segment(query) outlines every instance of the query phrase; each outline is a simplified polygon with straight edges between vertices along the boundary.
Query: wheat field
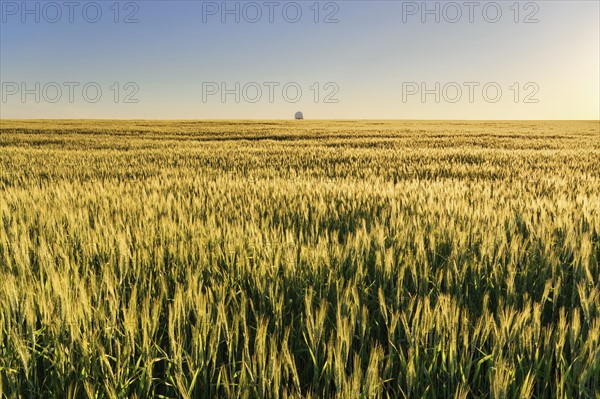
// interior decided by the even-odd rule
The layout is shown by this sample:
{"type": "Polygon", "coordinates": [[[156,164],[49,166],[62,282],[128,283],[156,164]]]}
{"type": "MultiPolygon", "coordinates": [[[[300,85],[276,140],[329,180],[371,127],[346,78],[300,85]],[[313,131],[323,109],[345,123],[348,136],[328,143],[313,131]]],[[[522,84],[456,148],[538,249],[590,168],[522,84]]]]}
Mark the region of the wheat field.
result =
{"type": "Polygon", "coordinates": [[[105,121],[1,120],[0,133],[0,397],[17,398],[600,398],[600,122],[314,121],[105,121]]]}

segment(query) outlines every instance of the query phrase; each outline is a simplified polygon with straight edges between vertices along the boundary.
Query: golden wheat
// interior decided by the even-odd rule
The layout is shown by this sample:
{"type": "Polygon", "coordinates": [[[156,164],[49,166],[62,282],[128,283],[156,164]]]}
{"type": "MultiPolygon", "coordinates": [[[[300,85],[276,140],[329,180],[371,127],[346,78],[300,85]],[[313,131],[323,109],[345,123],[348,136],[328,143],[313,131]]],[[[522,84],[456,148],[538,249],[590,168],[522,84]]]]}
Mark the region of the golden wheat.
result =
{"type": "Polygon", "coordinates": [[[448,397],[530,398],[534,397],[599,398],[600,375],[600,124],[596,122],[363,122],[23,121],[1,120],[0,139],[0,397],[139,397],[343,398],[448,397]]]}

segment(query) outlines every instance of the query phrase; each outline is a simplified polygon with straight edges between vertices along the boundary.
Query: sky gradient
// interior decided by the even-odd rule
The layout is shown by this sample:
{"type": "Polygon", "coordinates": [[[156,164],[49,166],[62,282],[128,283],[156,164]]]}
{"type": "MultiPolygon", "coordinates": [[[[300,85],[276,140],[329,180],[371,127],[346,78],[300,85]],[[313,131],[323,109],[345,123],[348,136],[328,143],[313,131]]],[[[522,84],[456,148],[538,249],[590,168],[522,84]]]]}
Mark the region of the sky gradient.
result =
{"type": "Polygon", "coordinates": [[[310,119],[600,119],[600,10],[598,1],[478,2],[417,2],[387,1],[208,2],[202,1],[122,1],[74,2],[70,9],[63,1],[26,2],[0,0],[0,79],[2,83],[0,118],[232,119],[289,119],[300,109],[310,119]]]}

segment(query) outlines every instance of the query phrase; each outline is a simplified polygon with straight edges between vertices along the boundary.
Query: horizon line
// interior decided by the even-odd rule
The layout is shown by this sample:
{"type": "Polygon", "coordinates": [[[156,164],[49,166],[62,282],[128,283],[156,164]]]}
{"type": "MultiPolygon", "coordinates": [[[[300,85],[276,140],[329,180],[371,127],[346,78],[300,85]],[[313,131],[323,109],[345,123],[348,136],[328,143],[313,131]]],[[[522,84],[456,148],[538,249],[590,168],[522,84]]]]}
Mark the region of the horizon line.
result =
{"type": "Polygon", "coordinates": [[[600,119],[479,119],[459,118],[455,119],[437,118],[406,119],[404,118],[333,118],[329,119],[325,118],[304,119],[298,120],[291,118],[254,119],[252,118],[204,118],[200,119],[190,118],[118,118],[0,118],[0,121],[158,121],[170,121],[174,122],[181,121],[195,121],[199,122],[226,121],[239,121],[241,122],[254,121],[258,122],[263,121],[289,121],[299,123],[314,121],[463,121],[482,122],[491,121],[489,122],[505,121],[558,122],[578,121],[585,122],[600,122],[600,119]]]}

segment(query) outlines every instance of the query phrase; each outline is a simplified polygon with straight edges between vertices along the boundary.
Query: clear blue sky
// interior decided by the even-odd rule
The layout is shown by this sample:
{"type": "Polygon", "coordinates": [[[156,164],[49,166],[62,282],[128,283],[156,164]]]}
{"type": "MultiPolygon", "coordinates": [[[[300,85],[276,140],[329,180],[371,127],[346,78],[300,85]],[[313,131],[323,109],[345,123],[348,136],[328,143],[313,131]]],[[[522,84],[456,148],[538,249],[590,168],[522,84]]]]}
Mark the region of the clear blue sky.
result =
{"type": "Polygon", "coordinates": [[[114,1],[79,2],[71,9],[63,2],[27,1],[25,11],[22,2],[0,0],[0,79],[2,83],[1,118],[21,118],[288,119],[299,109],[310,119],[600,119],[600,10],[598,1],[522,1],[479,2],[472,10],[462,2],[426,2],[429,9],[439,8],[439,23],[435,14],[422,14],[423,2],[383,1],[256,1],[155,1],[119,2],[119,14],[115,15],[114,1]],[[224,5],[229,9],[239,8],[239,24],[235,14],[224,14],[224,5]],[[91,103],[97,86],[103,89],[97,103],[91,103]],[[72,103],[69,99],[69,88],[64,82],[74,82],[72,103]],[[223,84],[233,92],[222,99],[223,84]],[[93,23],[97,8],[102,12],[98,22],[93,23]],[[92,83],[85,98],[81,88],[92,83]],[[123,102],[128,94],[138,103],[123,102]],[[263,93],[256,103],[256,86],[263,93]],[[298,8],[303,15],[293,24],[298,8]],[[139,22],[122,23],[127,16],[139,22]],[[32,91],[22,99],[23,88],[32,91]],[[432,91],[423,98],[422,88],[432,91]],[[328,16],[337,22],[323,23],[328,16]],[[58,85],[62,95],[56,102],[58,85]],[[274,98],[268,98],[271,84],[274,98]],[[282,91],[288,83],[287,98],[282,91]]]}

